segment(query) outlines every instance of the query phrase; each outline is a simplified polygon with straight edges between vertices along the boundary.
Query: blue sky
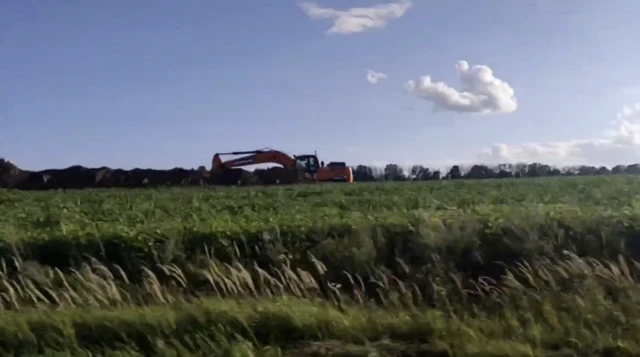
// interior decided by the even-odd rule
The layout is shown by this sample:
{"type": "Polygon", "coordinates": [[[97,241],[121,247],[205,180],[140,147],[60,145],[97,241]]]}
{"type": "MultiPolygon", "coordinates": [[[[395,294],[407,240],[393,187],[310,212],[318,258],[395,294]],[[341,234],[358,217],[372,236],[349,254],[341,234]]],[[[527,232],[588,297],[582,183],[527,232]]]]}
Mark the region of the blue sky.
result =
{"type": "MultiPolygon", "coordinates": [[[[351,164],[420,163],[434,166],[459,162],[540,161],[556,164],[588,163],[599,164],[640,161],[640,105],[640,73],[637,69],[640,1],[634,0],[448,0],[401,0],[395,5],[389,0],[317,0],[315,6],[287,0],[255,1],[126,1],[0,1],[0,132],[0,154],[24,168],[37,169],[75,165],[123,167],[208,167],[214,152],[272,147],[295,155],[317,150],[321,159],[351,164]],[[490,67],[495,77],[507,83],[515,95],[508,110],[487,98],[482,88],[466,88],[456,72],[457,62],[490,67]],[[408,93],[406,82],[428,75],[447,84],[423,97],[425,86],[408,93]],[[406,6],[400,15],[370,11],[373,6],[406,6]],[[372,85],[367,79],[367,69],[388,76],[372,85]],[[459,105],[443,105],[447,95],[458,96],[459,105]]],[[[492,91],[492,99],[505,94],[492,91]]]]}

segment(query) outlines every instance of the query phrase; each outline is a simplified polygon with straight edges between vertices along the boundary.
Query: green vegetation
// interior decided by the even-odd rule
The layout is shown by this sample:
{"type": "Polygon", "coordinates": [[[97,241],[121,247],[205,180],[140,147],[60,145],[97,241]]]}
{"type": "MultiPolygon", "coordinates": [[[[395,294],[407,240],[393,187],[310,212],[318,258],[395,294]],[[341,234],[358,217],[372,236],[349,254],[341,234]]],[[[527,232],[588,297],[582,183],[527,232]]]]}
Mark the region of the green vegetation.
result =
{"type": "Polygon", "coordinates": [[[640,355],[640,287],[637,277],[640,272],[640,232],[639,177],[621,175],[613,176],[544,178],[540,179],[339,184],[260,188],[183,188],[156,190],[107,190],[28,192],[0,190],[0,355],[119,356],[284,356],[319,355],[346,356],[421,356],[476,355],[507,356],[640,355]]]}

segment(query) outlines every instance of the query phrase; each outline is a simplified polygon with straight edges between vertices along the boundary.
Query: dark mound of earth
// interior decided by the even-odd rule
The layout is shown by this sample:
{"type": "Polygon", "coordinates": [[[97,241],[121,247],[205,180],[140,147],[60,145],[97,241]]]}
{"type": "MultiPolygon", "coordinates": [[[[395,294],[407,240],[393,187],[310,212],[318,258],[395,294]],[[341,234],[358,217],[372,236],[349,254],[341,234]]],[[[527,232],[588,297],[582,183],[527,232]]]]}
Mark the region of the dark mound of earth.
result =
{"type": "Polygon", "coordinates": [[[276,184],[291,184],[300,182],[305,179],[304,174],[298,171],[276,167],[251,171],[240,169],[233,169],[212,173],[203,167],[196,169],[173,168],[168,170],[142,169],[137,168],[132,170],[114,169],[106,167],[92,168],[77,165],[61,169],[50,169],[38,171],[30,171],[21,169],[9,161],[0,158],[0,188],[8,188],[22,190],[75,189],[94,188],[130,188],[172,186],[237,185],[276,184]]]}

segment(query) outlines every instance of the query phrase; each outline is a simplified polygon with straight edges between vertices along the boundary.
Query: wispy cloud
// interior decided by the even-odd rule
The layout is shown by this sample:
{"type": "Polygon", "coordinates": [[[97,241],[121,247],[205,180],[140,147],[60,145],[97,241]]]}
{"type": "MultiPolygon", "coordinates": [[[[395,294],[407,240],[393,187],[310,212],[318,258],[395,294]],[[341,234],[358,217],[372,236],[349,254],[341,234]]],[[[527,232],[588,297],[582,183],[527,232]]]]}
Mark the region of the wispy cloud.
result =
{"type": "Polygon", "coordinates": [[[368,69],[367,72],[367,79],[369,83],[374,84],[378,83],[381,80],[387,79],[388,78],[387,74],[380,72],[376,72],[372,70],[368,69]]]}
{"type": "Polygon", "coordinates": [[[369,7],[356,7],[345,10],[340,10],[322,7],[313,2],[305,2],[299,3],[299,7],[312,19],[317,20],[333,20],[333,26],[325,32],[328,34],[350,34],[359,33],[374,29],[384,28],[391,19],[396,19],[401,17],[411,8],[412,4],[410,0],[398,0],[400,1],[376,5],[369,7]]]}

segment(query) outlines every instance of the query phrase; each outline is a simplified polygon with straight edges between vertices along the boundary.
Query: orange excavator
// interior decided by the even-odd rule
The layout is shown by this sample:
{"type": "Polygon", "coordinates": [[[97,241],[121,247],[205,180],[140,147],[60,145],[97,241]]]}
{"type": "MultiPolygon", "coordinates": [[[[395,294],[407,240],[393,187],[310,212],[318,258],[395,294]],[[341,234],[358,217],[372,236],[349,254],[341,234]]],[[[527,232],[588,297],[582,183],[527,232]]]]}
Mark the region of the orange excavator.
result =
{"type": "Polygon", "coordinates": [[[216,153],[212,160],[212,174],[226,176],[227,178],[232,177],[231,181],[235,181],[239,173],[238,168],[254,165],[265,164],[276,164],[282,166],[265,170],[255,170],[253,178],[262,183],[294,183],[302,181],[311,182],[315,181],[324,182],[353,182],[353,170],[343,162],[332,162],[325,166],[324,161],[319,161],[317,154],[308,154],[291,156],[278,150],[268,149],[262,150],[244,151],[224,153],[216,153]],[[237,158],[224,161],[220,158],[224,155],[245,155],[237,158]],[[235,175],[227,173],[235,171],[235,175]]]}

